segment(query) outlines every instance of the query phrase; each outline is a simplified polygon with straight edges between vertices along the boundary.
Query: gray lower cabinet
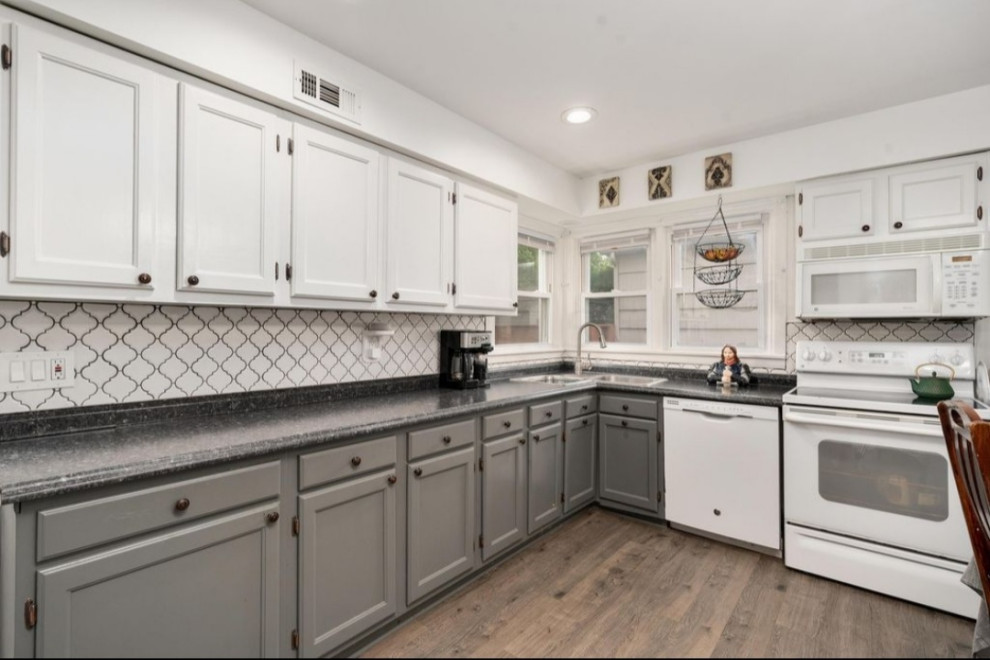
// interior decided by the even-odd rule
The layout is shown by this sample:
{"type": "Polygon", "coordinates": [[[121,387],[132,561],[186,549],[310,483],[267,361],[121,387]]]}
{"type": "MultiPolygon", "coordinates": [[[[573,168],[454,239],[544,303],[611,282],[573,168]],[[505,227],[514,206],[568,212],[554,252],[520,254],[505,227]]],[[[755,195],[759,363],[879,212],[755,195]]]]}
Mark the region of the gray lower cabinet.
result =
{"type": "Polygon", "coordinates": [[[475,451],[472,447],[409,463],[407,467],[407,602],[412,603],[471,570],[474,564],[475,532],[475,451]]]}
{"type": "Polygon", "coordinates": [[[299,497],[300,532],[299,613],[300,656],[318,658],[394,614],[397,608],[396,569],[396,475],[393,468],[326,487],[299,497]]]}
{"type": "Polygon", "coordinates": [[[566,421],[564,432],[564,513],[566,514],[595,499],[596,492],[595,483],[597,444],[597,430],[596,415],[592,414],[566,421]]]}
{"type": "Polygon", "coordinates": [[[526,436],[522,433],[517,433],[501,439],[485,442],[482,446],[483,469],[481,473],[482,487],[482,559],[486,560],[526,537],[527,528],[526,515],[527,471],[526,436]]]}
{"type": "Polygon", "coordinates": [[[562,514],[563,484],[563,454],[562,427],[559,422],[529,430],[528,455],[528,480],[529,484],[528,505],[528,530],[530,534],[560,518],[562,514]]]}
{"type": "Polygon", "coordinates": [[[37,657],[180,657],[255,657],[278,656],[279,602],[279,522],[270,520],[279,510],[277,503],[254,507],[171,531],[135,543],[98,552],[39,569],[36,574],[38,618],[35,649],[37,657]]]}
{"type": "Polygon", "coordinates": [[[659,483],[659,446],[658,423],[653,420],[629,418],[610,414],[599,414],[599,460],[600,498],[604,501],[613,501],[653,513],[658,513],[660,496],[659,483]]]}

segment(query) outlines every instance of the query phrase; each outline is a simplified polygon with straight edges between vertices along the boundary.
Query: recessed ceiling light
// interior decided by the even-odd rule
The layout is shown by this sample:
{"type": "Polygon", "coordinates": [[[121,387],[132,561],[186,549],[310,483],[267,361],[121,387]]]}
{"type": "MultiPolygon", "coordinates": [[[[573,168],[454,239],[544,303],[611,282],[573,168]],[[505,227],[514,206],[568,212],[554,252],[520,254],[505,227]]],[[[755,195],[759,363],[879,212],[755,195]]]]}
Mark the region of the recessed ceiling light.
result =
{"type": "Polygon", "coordinates": [[[567,110],[562,114],[562,118],[565,122],[573,124],[582,124],[594,119],[598,112],[594,108],[588,107],[576,107],[567,110]]]}

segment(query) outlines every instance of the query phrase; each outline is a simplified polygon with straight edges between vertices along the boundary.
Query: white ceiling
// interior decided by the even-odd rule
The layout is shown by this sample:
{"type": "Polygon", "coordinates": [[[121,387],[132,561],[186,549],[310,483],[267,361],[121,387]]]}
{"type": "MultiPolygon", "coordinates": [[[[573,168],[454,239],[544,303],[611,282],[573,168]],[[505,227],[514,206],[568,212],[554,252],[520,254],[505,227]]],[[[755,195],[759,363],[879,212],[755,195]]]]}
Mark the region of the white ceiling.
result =
{"type": "Polygon", "coordinates": [[[347,0],[243,0],[249,5],[399,82],[569,172],[585,176],[990,83],[990,0],[347,0]],[[600,112],[595,122],[581,126],[567,126],[559,119],[564,108],[589,104],[600,112]]]}

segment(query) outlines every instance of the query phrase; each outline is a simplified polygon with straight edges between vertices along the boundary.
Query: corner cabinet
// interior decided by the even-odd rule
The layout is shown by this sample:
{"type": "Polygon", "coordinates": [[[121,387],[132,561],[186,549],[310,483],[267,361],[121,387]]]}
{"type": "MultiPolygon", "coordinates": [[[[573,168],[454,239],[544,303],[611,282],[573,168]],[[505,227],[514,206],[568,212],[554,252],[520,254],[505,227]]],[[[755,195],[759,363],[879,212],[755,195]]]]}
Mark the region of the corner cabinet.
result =
{"type": "Polygon", "coordinates": [[[516,307],[518,210],[515,202],[460,182],[456,189],[454,268],[454,307],[506,312],[512,313],[516,307]],[[486,264],[479,268],[479,258],[483,256],[486,264]]]}
{"type": "Polygon", "coordinates": [[[173,194],[168,172],[174,169],[175,84],[153,72],[114,55],[112,49],[68,34],[64,37],[20,25],[11,26],[13,47],[11,121],[11,194],[9,235],[2,240],[10,245],[8,280],[14,285],[8,292],[26,296],[33,288],[16,286],[20,283],[52,285],[56,288],[33,287],[38,296],[71,298],[88,287],[108,287],[106,296],[129,300],[154,300],[156,288],[171,291],[155,258],[158,235],[158,200],[173,194]],[[172,115],[172,134],[158,132],[161,115],[172,115]]]}

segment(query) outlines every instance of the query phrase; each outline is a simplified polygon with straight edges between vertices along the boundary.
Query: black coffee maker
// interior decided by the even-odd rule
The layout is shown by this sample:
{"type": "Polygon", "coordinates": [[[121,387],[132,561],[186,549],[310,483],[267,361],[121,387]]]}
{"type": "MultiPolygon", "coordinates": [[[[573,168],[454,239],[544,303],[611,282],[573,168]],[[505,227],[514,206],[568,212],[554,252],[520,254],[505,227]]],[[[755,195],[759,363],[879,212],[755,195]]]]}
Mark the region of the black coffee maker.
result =
{"type": "Polygon", "coordinates": [[[440,383],[442,387],[465,389],[488,387],[487,378],[487,354],[493,350],[492,333],[487,331],[449,330],[440,330],[441,365],[440,370],[440,383]]]}

